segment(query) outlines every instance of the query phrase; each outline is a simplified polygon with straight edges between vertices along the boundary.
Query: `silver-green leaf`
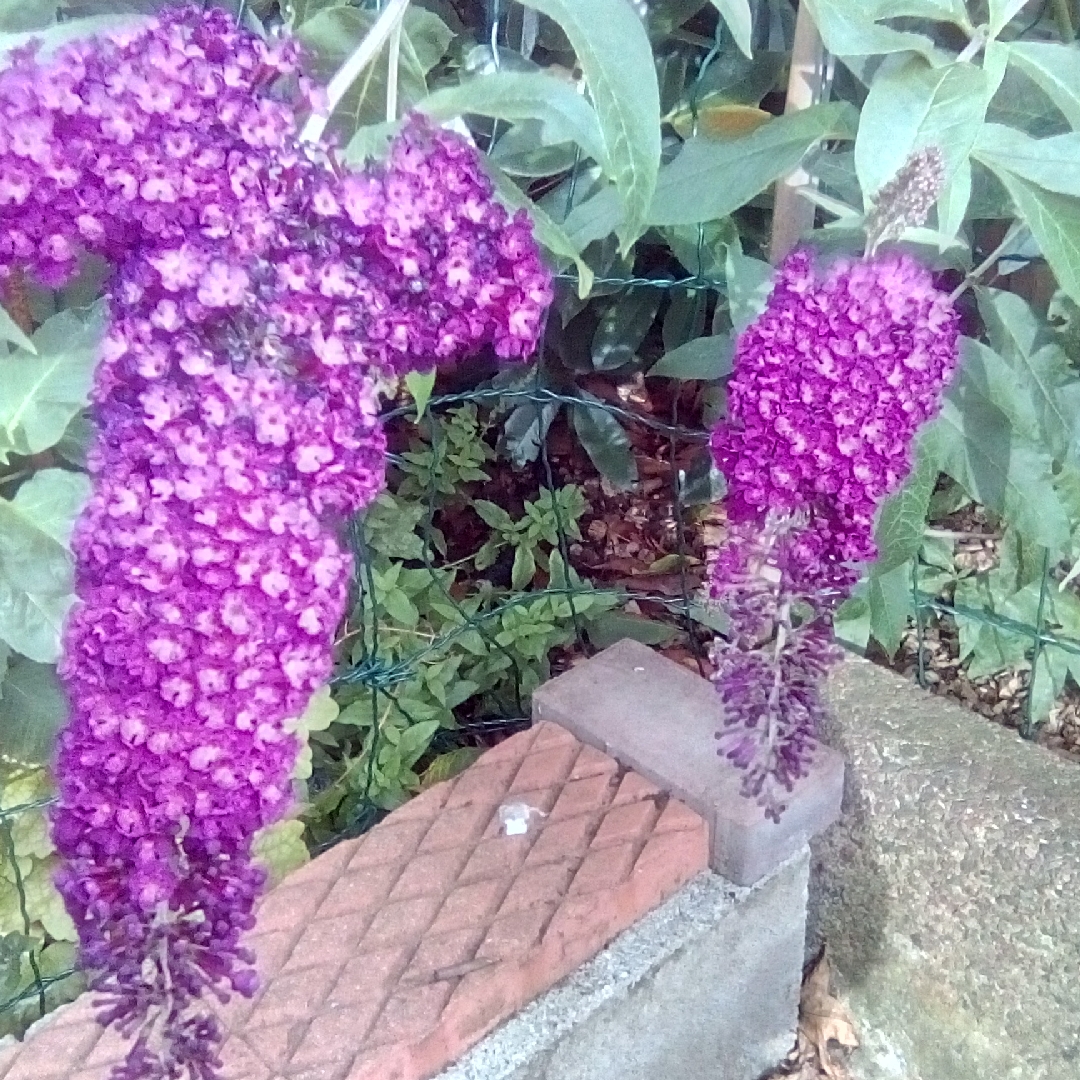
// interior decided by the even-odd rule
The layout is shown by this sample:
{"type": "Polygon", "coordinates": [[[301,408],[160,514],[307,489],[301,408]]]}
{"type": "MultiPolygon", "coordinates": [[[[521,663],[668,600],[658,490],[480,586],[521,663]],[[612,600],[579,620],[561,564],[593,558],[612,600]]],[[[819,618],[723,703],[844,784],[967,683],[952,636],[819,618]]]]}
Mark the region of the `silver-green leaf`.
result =
{"type": "Polygon", "coordinates": [[[1018,129],[987,122],[980,132],[972,152],[975,157],[996,172],[1005,170],[1049,191],[1080,197],[1080,132],[1073,132],[1040,139],[1033,138],[1018,129]]]}
{"type": "MultiPolygon", "coordinates": [[[[746,137],[724,141],[701,138],[689,138],[675,159],[661,169],[647,220],[653,226],[677,226],[712,221],[727,217],[781,177],[794,170],[808,150],[824,138],[853,138],[858,115],[849,103],[831,103],[777,117],[746,137]]],[[[623,210],[615,191],[607,187],[573,209],[563,227],[573,243],[579,247],[608,235],[621,222],[623,210]]]]}
{"type": "Polygon", "coordinates": [[[711,0],[712,4],[716,7],[740,50],[747,57],[751,57],[751,45],[752,15],[749,0],[711,0]]]}
{"type": "Polygon", "coordinates": [[[711,336],[694,339],[666,353],[647,373],[651,377],[664,377],[682,380],[698,380],[709,381],[719,379],[731,372],[734,345],[730,336],[711,336]]]}
{"type": "Polygon", "coordinates": [[[607,152],[607,170],[621,197],[626,212],[617,231],[624,253],[643,232],[656,184],[661,152],[659,90],[649,37],[639,15],[626,0],[528,0],[528,5],[559,23],[573,46],[593,100],[603,133],[607,152]]]}
{"type": "Polygon", "coordinates": [[[68,545],[75,517],[89,496],[90,482],[86,476],[58,469],[46,469],[35,474],[20,488],[12,500],[0,499],[0,637],[18,652],[40,663],[54,663],[59,655],[60,633],[64,617],[73,602],[73,565],[68,545]]]}
{"type": "Polygon", "coordinates": [[[56,737],[67,716],[67,702],[57,680],[54,666],[15,656],[11,660],[0,690],[0,757],[28,765],[46,765],[52,757],[56,737]]]}
{"type": "Polygon", "coordinates": [[[928,57],[934,55],[936,50],[932,39],[922,34],[900,31],[881,25],[878,20],[894,16],[896,4],[891,0],[803,0],[811,14],[827,49],[835,55],[843,57],[858,57],[912,51],[928,57]]]}
{"type": "Polygon", "coordinates": [[[63,311],[47,320],[33,336],[34,354],[20,349],[3,359],[4,375],[0,387],[0,461],[6,460],[7,453],[33,454],[41,452],[60,441],[72,419],[86,406],[105,322],[105,304],[100,302],[84,317],[71,310],[63,311]]]}
{"type": "Polygon", "coordinates": [[[1069,44],[1027,41],[1019,41],[1008,44],[1009,61],[1022,71],[1042,89],[1075,128],[1080,128],[1080,47],[1075,42],[1069,44]]]}
{"type": "Polygon", "coordinates": [[[550,147],[574,141],[603,168],[607,169],[607,152],[603,135],[595,109],[567,81],[539,72],[531,73],[496,71],[460,84],[435,91],[419,104],[419,110],[441,123],[454,117],[475,114],[510,121],[533,119],[539,121],[542,142],[550,147]]]}

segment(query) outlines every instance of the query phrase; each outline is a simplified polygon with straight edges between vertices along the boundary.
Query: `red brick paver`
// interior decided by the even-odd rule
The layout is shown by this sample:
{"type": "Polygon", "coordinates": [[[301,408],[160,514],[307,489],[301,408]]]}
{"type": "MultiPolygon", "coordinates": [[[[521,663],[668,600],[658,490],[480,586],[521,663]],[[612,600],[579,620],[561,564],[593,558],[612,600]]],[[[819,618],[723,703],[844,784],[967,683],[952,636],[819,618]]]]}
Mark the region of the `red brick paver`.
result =
{"type": "MultiPolygon", "coordinates": [[[[492,749],[462,775],[420,795],[359,840],[344,842],[295,873],[264,900],[252,938],[264,984],[254,1002],[234,1001],[222,1011],[230,1033],[224,1052],[226,1080],[421,1080],[441,1070],[523,1005],[555,984],[708,865],[707,826],[697,814],[555,724],[541,723],[492,749]],[[527,835],[508,837],[502,833],[497,810],[505,802],[523,802],[546,813],[532,817],[527,835]]],[[[62,1011],[19,1047],[0,1049],[0,1080],[103,1080],[125,1049],[119,1039],[94,1027],[85,997],[62,1011]]]]}

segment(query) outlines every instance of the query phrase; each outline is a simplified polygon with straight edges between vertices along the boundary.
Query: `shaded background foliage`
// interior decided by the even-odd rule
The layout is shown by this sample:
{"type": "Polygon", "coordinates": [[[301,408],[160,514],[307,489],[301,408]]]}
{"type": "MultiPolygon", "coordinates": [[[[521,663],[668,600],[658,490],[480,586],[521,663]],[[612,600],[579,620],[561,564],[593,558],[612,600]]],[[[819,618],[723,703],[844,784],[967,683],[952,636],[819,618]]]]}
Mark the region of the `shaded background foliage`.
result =
{"type": "MultiPolygon", "coordinates": [[[[698,661],[723,618],[695,600],[711,506],[724,489],[706,454],[704,433],[722,414],[735,337],[756,315],[769,291],[771,242],[790,211],[772,186],[801,167],[803,219],[823,251],[860,252],[868,202],[913,150],[933,144],[945,154],[947,181],[934,220],[900,239],[952,288],[965,285],[963,367],[940,419],[922,432],[914,473],[879,518],[880,556],[838,618],[838,633],[850,647],[890,657],[913,632],[919,674],[924,674],[923,634],[948,627],[971,679],[1016,671],[1027,689],[1023,727],[1031,735],[1080,674],[1080,441],[1080,85],[1076,6],[1057,0],[802,0],[824,43],[812,101],[786,101],[798,11],[792,0],[529,0],[415,0],[404,14],[393,89],[386,52],[355,82],[329,121],[351,165],[381,154],[403,111],[415,107],[468,133],[483,152],[502,199],[527,209],[560,277],[540,355],[504,372],[487,356],[428,377],[411,377],[386,406],[392,453],[387,493],[349,531],[359,566],[351,612],[339,635],[336,678],[296,723],[305,745],[296,769],[298,815],[260,836],[259,853],[279,875],[338,837],[361,831],[420,787],[451,775],[527,714],[530,690],[573,655],[630,635],[698,661]],[[597,553],[611,517],[640,506],[643,491],[655,505],[659,539],[637,560],[597,553]],[[995,559],[972,567],[955,558],[975,509],[997,545],[995,559]]],[[[87,437],[86,396],[106,312],[100,298],[104,267],[90,262],[61,294],[9,285],[0,319],[0,1036],[77,992],[72,927],[51,885],[52,853],[45,825],[50,751],[65,710],[53,673],[63,618],[72,601],[69,530],[89,487],[80,467],[87,437]]],[[[230,2],[237,17],[265,33],[289,26],[309,48],[314,74],[327,80],[373,26],[380,4],[326,0],[230,2]]],[[[48,46],[164,6],[155,0],[2,0],[0,51],[38,31],[48,46]]]]}

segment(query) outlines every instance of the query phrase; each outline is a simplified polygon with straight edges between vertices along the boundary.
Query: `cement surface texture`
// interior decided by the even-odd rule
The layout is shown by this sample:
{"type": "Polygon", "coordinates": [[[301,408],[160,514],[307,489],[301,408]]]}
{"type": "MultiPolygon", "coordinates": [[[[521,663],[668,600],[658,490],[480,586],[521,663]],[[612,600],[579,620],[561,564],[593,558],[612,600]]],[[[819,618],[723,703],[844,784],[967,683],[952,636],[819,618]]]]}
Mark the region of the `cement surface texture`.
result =
{"type": "Polygon", "coordinates": [[[1080,767],[862,660],[842,663],[829,684],[833,716],[828,741],[848,759],[842,820],[813,842],[808,948],[827,938],[839,982],[862,1028],[864,1046],[852,1060],[856,1080],[1080,1080],[1080,767]]]}
{"type": "Polygon", "coordinates": [[[808,859],[805,849],[751,888],[741,888],[712,873],[703,874],[643,919],[557,987],[537,999],[441,1075],[438,1080],[753,1080],[780,1061],[793,1044],[802,956],[808,859]]]}

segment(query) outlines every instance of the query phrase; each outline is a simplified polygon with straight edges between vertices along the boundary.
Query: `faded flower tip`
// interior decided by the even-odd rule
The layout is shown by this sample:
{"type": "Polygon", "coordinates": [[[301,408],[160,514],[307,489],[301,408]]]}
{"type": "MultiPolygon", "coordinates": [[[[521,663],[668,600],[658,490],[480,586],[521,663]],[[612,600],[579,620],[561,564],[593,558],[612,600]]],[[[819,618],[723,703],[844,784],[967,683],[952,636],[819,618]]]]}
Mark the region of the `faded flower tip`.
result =
{"type": "Polygon", "coordinates": [[[883,242],[900,237],[906,229],[923,225],[942,190],[944,182],[944,161],[941,151],[935,146],[927,146],[909,156],[895,176],[880,189],[866,218],[867,254],[871,254],[883,242]]]}

